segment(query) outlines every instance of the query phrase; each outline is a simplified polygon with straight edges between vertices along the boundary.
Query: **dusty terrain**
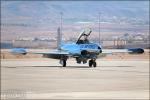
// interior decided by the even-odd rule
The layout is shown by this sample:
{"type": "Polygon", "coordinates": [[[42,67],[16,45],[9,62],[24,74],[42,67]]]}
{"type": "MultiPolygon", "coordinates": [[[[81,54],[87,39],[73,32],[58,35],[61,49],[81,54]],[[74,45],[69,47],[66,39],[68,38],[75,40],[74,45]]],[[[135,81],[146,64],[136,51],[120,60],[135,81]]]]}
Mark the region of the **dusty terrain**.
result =
{"type": "Polygon", "coordinates": [[[32,57],[22,59],[14,58],[1,59],[1,93],[2,91],[1,98],[21,98],[40,99],[38,98],[45,99],[149,99],[149,60],[148,53],[140,55],[133,55],[133,57],[126,54],[122,55],[109,55],[101,59],[97,59],[98,66],[95,68],[89,68],[87,64],[83,65],[77,64],[74,59],[69,59],[67,62],[67,67],[65,68],[61,67],[61,66],[57,60],[38,57],[36,58],[32,57]],[[119,57],[122,56],[123,58],[119,57]]]}

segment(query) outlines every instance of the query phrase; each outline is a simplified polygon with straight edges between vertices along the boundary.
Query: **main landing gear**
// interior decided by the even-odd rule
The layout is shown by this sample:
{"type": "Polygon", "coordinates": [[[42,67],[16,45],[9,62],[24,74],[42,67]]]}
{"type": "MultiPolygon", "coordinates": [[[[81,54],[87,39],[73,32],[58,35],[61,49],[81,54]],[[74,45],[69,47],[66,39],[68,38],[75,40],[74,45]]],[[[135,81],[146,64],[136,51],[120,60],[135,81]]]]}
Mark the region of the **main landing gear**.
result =
{"type": "MultiPolygon", "coordinates": [[[[89,67],[93,67],[91,66],[96,67],[97,66],[96,59],[93,59],[89,60],[89,67]]],[[[64,67],[66,67],[66,64],[67,58],[63,57],[65,58],[61,58],[60,60],[60,64],[64,67]]]]}
{"type": "Polygon", "coordinates": [[[61,61],[60,59],[60,64],[64,67],[66,67],[66,61],[67,60],[63,59],[61,61]]]}
{"type": "Polygon", "coordinates": [[[93,67],[91,66],[95,67],[97,66],[97,65],[95,60],[97,59],[93,59],[89,60],[89,67],[93,67]]]}
{"type": "Polygon", "coordinates": [[[66,62],[68,57],[64,56],[62,56],[60,60],[60,64],[64,67],[66,67],[66,62]]]}

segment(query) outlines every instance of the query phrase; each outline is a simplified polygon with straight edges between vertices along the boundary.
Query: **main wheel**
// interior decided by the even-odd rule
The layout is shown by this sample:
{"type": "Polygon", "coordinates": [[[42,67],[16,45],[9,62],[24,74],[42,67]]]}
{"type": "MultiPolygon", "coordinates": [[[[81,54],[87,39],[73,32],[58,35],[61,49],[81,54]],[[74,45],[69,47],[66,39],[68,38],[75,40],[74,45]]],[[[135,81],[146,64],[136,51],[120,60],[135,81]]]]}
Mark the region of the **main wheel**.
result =
{"type": "Polygon", "coordinates": [[[93,61],[91,60],[89,60],[89,67],[92,67],[93,61]]]}
{"type": "Polygon", "coordinates": [[[96,67],[97,65],[95,61],[93,63],[93,67],[96,67]]]}
{"type": "Polygon", "coordinates": [[[63,65],[62,63],[63,67],[66,67],[66,60],[63,60],[63,65]]]}

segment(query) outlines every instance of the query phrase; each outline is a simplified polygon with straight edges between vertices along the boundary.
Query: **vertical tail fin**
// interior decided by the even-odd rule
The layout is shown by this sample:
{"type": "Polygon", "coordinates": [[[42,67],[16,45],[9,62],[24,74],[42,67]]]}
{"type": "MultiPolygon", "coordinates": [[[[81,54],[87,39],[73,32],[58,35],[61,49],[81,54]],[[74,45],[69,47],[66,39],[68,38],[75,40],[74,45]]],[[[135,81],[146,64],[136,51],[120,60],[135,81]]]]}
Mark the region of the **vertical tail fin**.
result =
{"type": "Polygon", "coordinates": [[[61,41],[62,37],[60,29],[60,27],[58,27],[57,32],[57,49],[61,49],[61,41]]]}

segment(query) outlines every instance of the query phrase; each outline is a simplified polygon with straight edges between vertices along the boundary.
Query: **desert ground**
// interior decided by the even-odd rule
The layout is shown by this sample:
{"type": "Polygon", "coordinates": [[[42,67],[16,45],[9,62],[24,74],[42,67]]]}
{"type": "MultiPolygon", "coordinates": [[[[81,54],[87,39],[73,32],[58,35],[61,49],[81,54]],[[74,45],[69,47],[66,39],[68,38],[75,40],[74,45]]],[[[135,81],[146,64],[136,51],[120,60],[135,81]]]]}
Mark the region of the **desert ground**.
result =
{"type": "Polygon", "coordinates": [[[18,99],[16,98],[33,99],[149,99],[149,52],[139,55],[120,54],[110,55],[97,59],[97,68],[89,68],[87,64],[78,64],[72,58],[67,61],[67,67],[61,67],[58,60],[43,58],[39,54],[38,56],[26,55],[24,57],[20,56],[16,56],[6,53],[6,50],[1,52],[1,98],[3,99],[7,98],[9,99],[13,98],[18,99]]]}

